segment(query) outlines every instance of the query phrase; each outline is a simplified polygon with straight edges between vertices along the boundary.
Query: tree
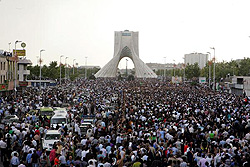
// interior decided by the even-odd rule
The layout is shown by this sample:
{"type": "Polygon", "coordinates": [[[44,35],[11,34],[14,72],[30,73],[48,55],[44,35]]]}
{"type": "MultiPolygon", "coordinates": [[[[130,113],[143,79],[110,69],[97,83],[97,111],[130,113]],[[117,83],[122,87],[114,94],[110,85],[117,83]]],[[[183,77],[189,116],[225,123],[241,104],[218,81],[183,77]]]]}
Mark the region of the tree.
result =
{"type": "Polygon", "coordinates": [[[40,68],[37,64],[36,66],[32,67],[34,66],[28,66],[27,69],[30,70],[30,76],[29,74],[27,78],[30,80],[31,79],[35,79],[33,80],[39,79],[40,69],[40,68]]]}
{"type": "Polygon", "coordinates": [[[60,76],[60,72],[58,67],[57,66],[57,62],[56,61],[52,61],[49,65],[47,75],[48,78],[53,79],[58,79],[60,76]]]}
{"type": "Polygon", "coordinates": [[[198,64],[199,63],[197,63],[190,65],[188,64],[186,67],[185,71],[187,79],[198,78],[200,76],[200,72],[201,72],[199,67],[198,64]]]}
{"type": "Polygon", "coordinates": [[[244,76],[250,76],[250,58],[244,58],[244,59],[240,61],[239,66],[239,75],[244,76]]]}

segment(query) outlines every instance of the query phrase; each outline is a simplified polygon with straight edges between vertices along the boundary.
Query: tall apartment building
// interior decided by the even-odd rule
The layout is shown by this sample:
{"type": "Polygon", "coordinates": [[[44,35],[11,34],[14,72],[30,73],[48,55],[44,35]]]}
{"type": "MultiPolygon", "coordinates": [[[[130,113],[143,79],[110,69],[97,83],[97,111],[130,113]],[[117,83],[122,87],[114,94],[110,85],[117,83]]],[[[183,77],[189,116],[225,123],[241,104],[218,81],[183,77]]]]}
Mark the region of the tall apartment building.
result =
{"type": "Polygon", "coordinates": [[[198,53],[191,53],[189,54],[185,54],[184,56],[184,60],[186,65],[189,64],[189,65],[193,64],[198,63],[198,64],[200,68],[201,69],[205,67],[207,62],[208,62],[208,54],[198,53]]]}

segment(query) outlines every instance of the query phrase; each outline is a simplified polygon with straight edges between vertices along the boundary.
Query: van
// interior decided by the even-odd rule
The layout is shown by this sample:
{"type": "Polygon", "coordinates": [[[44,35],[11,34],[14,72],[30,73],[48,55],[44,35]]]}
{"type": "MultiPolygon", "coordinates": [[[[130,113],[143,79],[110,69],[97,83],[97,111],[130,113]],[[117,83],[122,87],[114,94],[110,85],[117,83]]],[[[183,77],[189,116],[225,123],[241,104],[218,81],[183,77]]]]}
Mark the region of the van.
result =
{"type": "Polygon", "coordinates": [[[48,120],[49,119],[54,115],[53,108],[49,107],[41,107],[40,111],[40,115],[43,116],[47,116],[48,120]]]}
{"type": "Polygon", "coordinates": [[[61,136],[59,132],[57,131],[59,130],[48,130],[44,137],[43,139],[42,137],[42,143],[43,149],[47,149],[45,150],[50,151],[53,149],[53,145],[54,143],[59,141],[61,136]]]}
{"type": "Polygon", "coordinates": [[[58,124],[60,128],[63,124],[64,125],[66,126],[68,123],[66,114],[55,114],[51,119],[50,123],[51,122],[50,128],[51,127],[52,128],[56,128],[57,126],[58,124]]]}

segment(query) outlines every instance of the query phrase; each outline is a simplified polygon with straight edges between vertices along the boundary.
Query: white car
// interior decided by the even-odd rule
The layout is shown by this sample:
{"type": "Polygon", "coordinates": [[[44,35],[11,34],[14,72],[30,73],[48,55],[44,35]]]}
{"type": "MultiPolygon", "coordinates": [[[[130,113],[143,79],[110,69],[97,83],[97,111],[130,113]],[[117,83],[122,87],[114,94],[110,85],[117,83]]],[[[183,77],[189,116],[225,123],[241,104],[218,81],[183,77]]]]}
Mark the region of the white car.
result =
{"type": "Polygon", "coordinates": [[[58,141],[59,141],[61,136],[59,132],[57,131],[59,130],[48,130],[43,139],[42,138],[42,143],[43,149],[47,149],[45,150],[50,151],[53,149],[53,144],[58,141]]]}

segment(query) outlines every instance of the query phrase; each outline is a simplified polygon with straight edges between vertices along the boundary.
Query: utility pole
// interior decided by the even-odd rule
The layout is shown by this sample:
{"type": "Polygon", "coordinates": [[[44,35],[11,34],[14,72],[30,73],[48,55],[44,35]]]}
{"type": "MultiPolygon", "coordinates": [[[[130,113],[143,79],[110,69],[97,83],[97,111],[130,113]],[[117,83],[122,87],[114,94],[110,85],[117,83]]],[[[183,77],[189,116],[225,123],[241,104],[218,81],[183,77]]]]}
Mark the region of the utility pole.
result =
{"type": "Polygon", "coordinates": [[[210,52],[206,52],[209,54],[209,59],[208,63],[209,67],[209,89],[211,85],[211,53],[210,52]]]}
{"type": "Polygon", "coordinates": [[[126,58],[126,77],[128,77],[127,64],[128,60],[126,58]]]}
{"type": "Polygon", "coordinates": [[[89,57],[85,57],[85,79],[87,79],[87,58],[89,57]]]}
{"type": "Polygon", "coordinates": [[[61,84],[61,67],[62,63],[61,65],[61,59],[63,56],[62,54],[60,57],[60,86],[61,84]]]}
{"type": "Polygon", "coordinates": [[[42,76],[41,67],[42,60],[41,57],[41,53],[44,51],[46,51],[42,49],[41,51],[40,49],[40,78],[39,76],[40,80],[40,82],[39,89],[41,93],[41,74],[42,76]]]}
{"type": "Polygon", "coordinates": [[[76,59],[73,59],[73,76],[74,74],[74,67],[75,69],[74,64],[75,66],[74,62],[76,59]]]}
{"type": "Polygon", "coordinates": [[[164,57],[164,82],[166,79],[166,57],[164,57]]]}
{"type": "Polygon", "coordinates": [[[15,76],[14,89],[14,97],[16,98],[17,84],[17,65],[18,57],[16,53],[16,44],[21,42],[23,41],[17,41],[19,40],[15,41],[15,76]]]}
{"type": "Polygon", "coordinates": [[[216,83],[215,78],[216,80],[215,71],[216,66],[215,63],[215,58],[216,60],[215,55],[215,48],[213,47],[210,48],[214,50],[214,63],[213,76],[213,81],[214,83],[213,88],[215,92],[216,90],[216,83]]]}
{"type": "Polygon", "coordinates": [[[67,75],[67,65],[66,61],[68,58],[69,57],[65,57],[65,81],[66,83],[67,75]]]}

